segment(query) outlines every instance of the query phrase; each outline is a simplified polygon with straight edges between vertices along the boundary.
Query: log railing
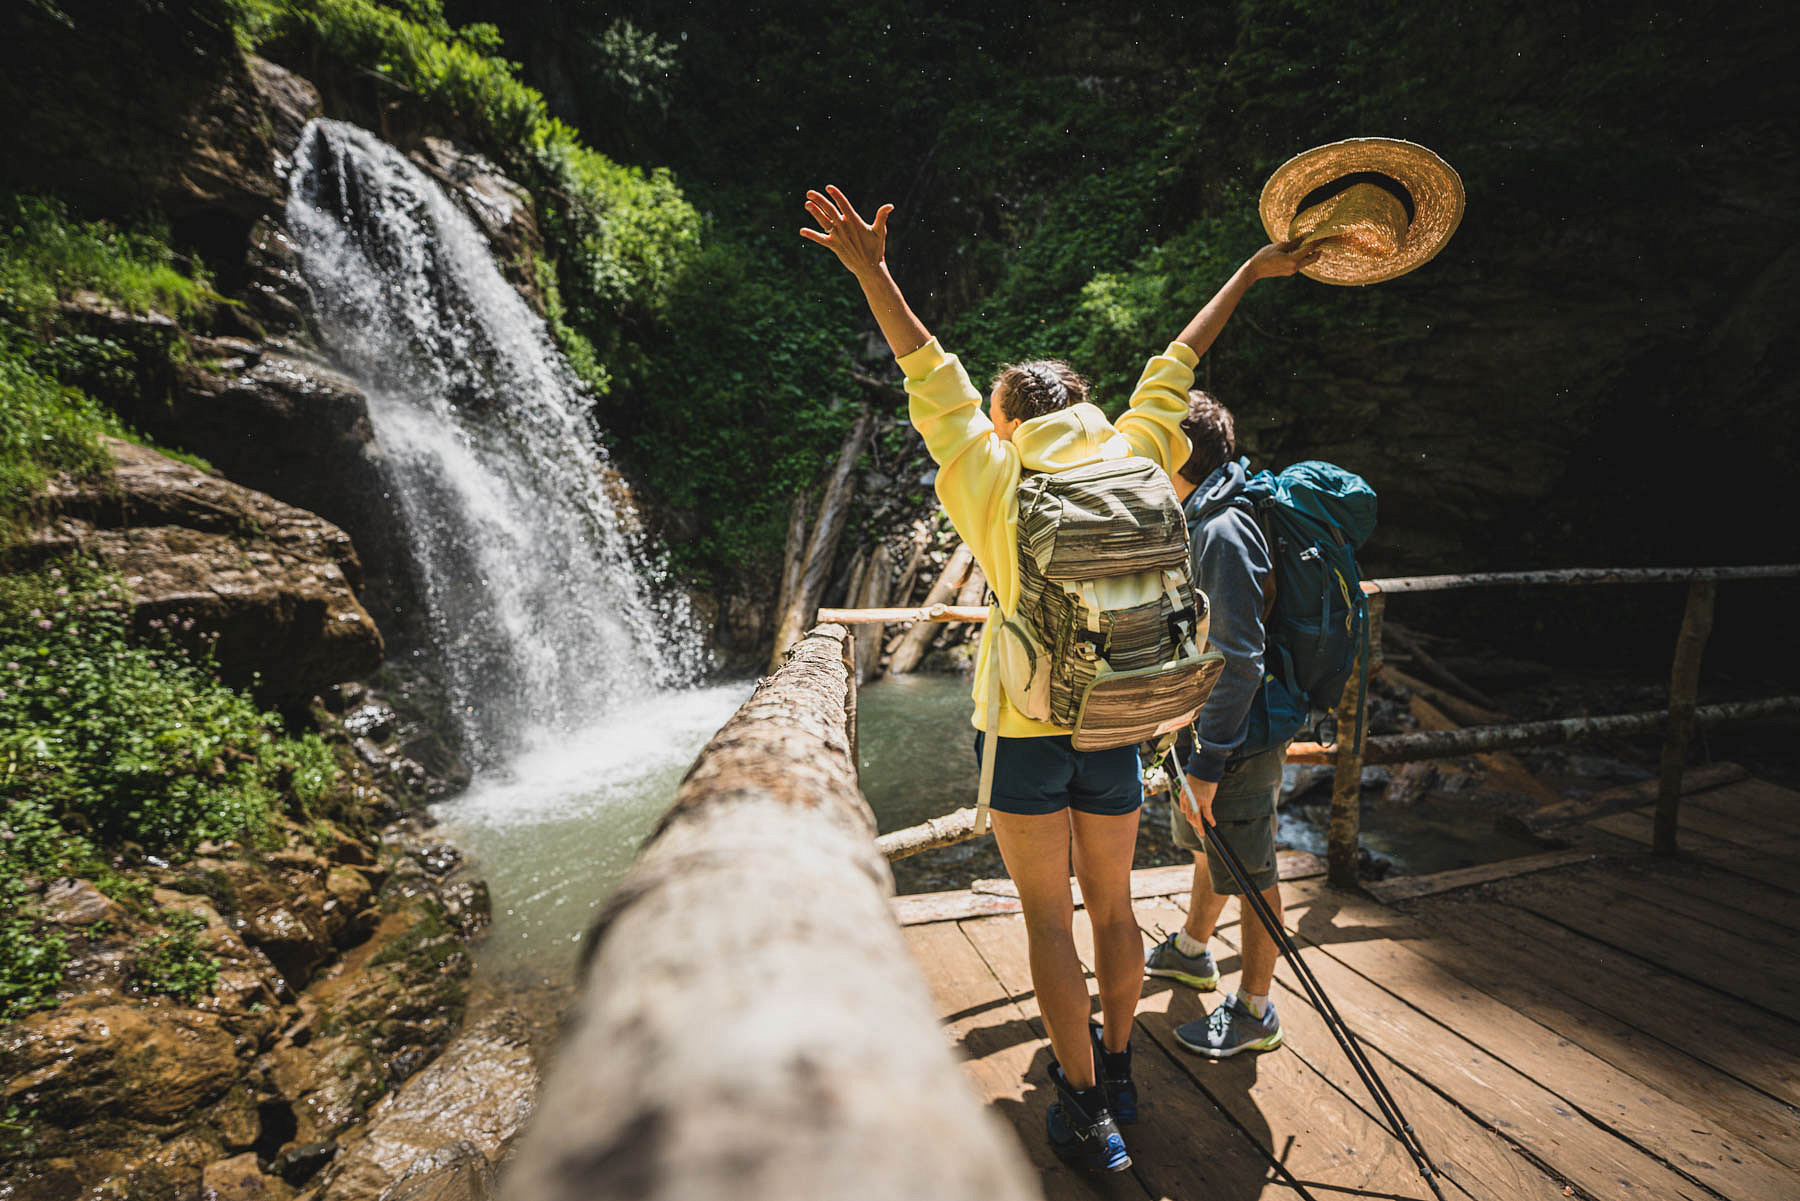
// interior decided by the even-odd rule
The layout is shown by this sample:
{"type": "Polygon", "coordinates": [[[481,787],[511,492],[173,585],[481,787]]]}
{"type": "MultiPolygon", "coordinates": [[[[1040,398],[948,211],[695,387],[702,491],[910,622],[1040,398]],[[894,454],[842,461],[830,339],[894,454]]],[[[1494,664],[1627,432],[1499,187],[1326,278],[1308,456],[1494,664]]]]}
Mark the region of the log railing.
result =
{"type": "MultiPolygon", "coordinates": [[[[1372,659],[1379,671],[1386,601],[1389,595],[1490,587],[1687,583],[1687,603],[1676,646],[1668,707],[1664,710],[1524,723],[1487,720],[1466,728],[1338,740],[1335,744],[1293,743],[1287,761],[1330,765],[1334,768],[1328,859],[1333,884],[1355,886],[1359,839],[1361,774],[1363,765],[1446,758],[1511,748],[1554,745],[1662,729],[1663,738],[1654,845],[1657,854],[1673,855],[1688,740],[1694,727],[1800,711],[1800,695],[1699,707],[1696,702],[1701,654],[1711,626],[1714,599],[1719,581],[1800,579],[1800,564],[1708,568],[1578,569],[1402,577],[1366,581],[1362,587],[1369,600],[1372,659]]],[[[877,845],[892,859],[973,837],[973,809],[961,809],[924,824],[882,836],[877,845]]],[[[985,621],[987,610],[936,604],[914,609],[819,610],[819,620],[852,624],[867,623],[985,621]]],[[[1354,672],[1337,709],[1356,717],[1340,723],[1345,732],[1360,727],[1366,707],[1361,670],[1354,672]]],[[[1462,709],[1493,719],[1482,705],[1462,701],[1462,709]]]]}
{"type": "Polygon", "coordinates": [[[794,644],[783,663],[703,749],[638,858],[597,919],[584,952],[578,1008],[502,1191],[512,1201],[573,1201],[615,1197],[660,1201],[802,1201],[945,1198],[1011,1201],[1040,1195],[1015,1138],[977,1101],[951,1053],[889,907],[892,874],[873,844],[875,821],[857,786],[854,752],[854,641],[841,625],[820,625],[794,644]]]}

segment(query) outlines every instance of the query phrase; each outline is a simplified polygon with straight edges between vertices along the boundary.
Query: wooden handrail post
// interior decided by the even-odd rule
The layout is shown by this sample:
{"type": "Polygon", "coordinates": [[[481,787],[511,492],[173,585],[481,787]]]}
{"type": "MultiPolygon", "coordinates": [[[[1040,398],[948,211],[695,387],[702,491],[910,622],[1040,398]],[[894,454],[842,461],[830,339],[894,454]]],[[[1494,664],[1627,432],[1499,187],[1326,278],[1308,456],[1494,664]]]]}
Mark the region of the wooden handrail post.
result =
{"type": "MultiPolygon", "coordinates": [[[[1360,824],[1360,786],[1365,740],[1358,732],[1366,730],[1367,691],[1365,687],[1364,652],[1360,649],[1338,706],[1337,743],[1328,834],[1329,882],[1340,888],[1356,888],[1358,881],[1357,867],[1360,824]]],[[[1375,590],[1368,595],[1368,653],[1370,672],[1378,659],[1386,595],[1375,590]]]]}
{"type": "Polygon", "coordinates": [[[1717,583],[1706,579],[1696,579],[1690,582],[1672,668],[1669,703],[1669,716],[1662,747],[1660,785],[1654,828],[1654,852],[1667,857],[1676,853],[1679,804],[1688,743],[1694,723],[1701,657],[1712,627],[1717,583]]]}

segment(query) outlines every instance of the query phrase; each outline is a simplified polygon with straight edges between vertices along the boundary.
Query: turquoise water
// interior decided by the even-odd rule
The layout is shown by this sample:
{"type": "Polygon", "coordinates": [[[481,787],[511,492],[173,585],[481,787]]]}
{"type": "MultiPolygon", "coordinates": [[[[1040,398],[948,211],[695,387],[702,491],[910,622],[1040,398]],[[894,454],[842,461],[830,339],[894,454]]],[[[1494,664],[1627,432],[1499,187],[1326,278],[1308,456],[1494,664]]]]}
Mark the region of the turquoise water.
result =
{"type": "MultiPolygon", "coordinates": [[[[626,871],[643,839],[667,807],[694,756],[751,692],[751,682],[665,693],[616,714],[589,731],[539,748],[510,763],[506,774],[479,780],[464,794],[434,807],[442,836],[461,848],[490,885],[495,923],[478,950],[484,968],[525,986],[567,987],[577,950],[595,911],[626,871]]],[[[973,804],[978,781],[966,677],[923,674],[877,681],[859,693],[859,753],[862,787],[884,833],[973,804]]],[[[1431,798],[1405,808],[1365,807],[1362,843],[1401,874],[1418,874],[1531,853],[1540,846],[1495,830],[1492,812],[1476,802],[1431,798]]],[[[1280,840],[1296,848],[1324,854],[1329,790],[1322,788],[1280,813],[1280,840]]],[[[948,851],[981,876],[1001,874],[988,839],[948,851]]],[[[902,889],[939,887],[915,859],[901,874],[902,889]]]]}

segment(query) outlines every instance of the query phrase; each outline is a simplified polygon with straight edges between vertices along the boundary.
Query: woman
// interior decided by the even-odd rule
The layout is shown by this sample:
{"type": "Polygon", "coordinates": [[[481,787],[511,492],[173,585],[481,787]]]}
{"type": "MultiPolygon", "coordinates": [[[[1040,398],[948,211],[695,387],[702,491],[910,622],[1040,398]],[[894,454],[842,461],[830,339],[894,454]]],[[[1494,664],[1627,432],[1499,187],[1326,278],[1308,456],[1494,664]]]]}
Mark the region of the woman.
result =
{"type": "MultiPolygon", "coordinates": [[[[1023,905],[1033,983],[1054,1053],[1048,1072],[1058,1096],[1048,1115],[1049,1138],[1060,1157],[1095,1169],[1122,1170],[1131,1162],[1116,1123],[1137,1117],[1128,1041],[1144,975],[1143,943],[1131,906],[1130,875],[1142,790],[1135,748],[1076,752],[1065,729],[1024,717],[1000,697],[998,727],[979,736],[996,738],[996,777],[991,807],[995,838],[1023,905]],[[1103,1023],[1092,1029],[1085,978],[1072,935],[1071,863],[1092,925],[1103,1023]]],[[[911,419],[939,467],[935,490],[951,521],[979,563],[1004,613],[1018,605],[1017,491],[1022,471],[1052,472],[1129,454],[1146,456],[1173,475],[1191,449],[1181,429],[1195,367],[1250,284],[1260,278],[1292,274],[1300,264],[1295,242],[1267,246],[1244,264],[1163,353],[1151,359],[1116,427],[1088,399],[1087,382],[1060,360],[1031,361],[1006,368],[992,382],[989,415],[957,358],[944,352],[909,307],[884,263],[889,204],[866,223],[839,189],[827,186],[826,194],[809,190],[804,207],[821,228],[800,230],[802,236],[831,250],[857,280],[906,380],[911,419]]],[[[984,628],[975,675],[975,725],[981,729],[986,709],[987,659],[996,630],[984,628]]]]}

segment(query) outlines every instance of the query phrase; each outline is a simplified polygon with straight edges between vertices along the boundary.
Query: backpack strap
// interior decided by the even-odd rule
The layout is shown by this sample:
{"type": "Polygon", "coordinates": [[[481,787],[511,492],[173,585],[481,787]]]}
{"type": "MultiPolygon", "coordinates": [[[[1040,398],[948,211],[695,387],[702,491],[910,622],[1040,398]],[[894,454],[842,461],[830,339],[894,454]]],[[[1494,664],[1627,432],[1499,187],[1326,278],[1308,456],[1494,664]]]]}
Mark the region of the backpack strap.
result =
{"type": "MultiPolygon", "coordinates": [[[[987,830],[999,736],[997,730],[999,720],[1001,684],[998,667],[999,658],[996,633],[996,644],[988,647],[988,669],[986,673],[987,700],[985,713],[983,750],[973,831],[975,838],[983,835],[987,830]]],[[[996,603],[990,606],[988,617],[989,628],[998,631],[1002,618],[1000,607],[996,603]]]]}

